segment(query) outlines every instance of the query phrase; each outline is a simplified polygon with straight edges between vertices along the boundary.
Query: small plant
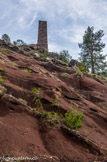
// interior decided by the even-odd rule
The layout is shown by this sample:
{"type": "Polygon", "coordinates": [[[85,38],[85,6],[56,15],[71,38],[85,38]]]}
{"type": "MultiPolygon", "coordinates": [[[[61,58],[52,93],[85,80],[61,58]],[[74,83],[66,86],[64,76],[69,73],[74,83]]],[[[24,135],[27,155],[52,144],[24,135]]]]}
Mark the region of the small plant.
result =
{"type": "Polygon", "coordinates": [[[74,106],[70,109],[73,111],[65,113],[65,121],[66,125],[70,127],[70,128],[77,129],[81,127],[82,125],[82,121],[84,120],[84,116],[83,112],[77,111],[77,110],[76,106],[74,106]]]}
{"type": "Polygon", "coordinates": [[[34,98],[33,99],[33,103],[34,101],[37,107],[38,109],[39,107],[41,111],[43,108],[40,97],[40,92],[41,88],[33,88],[32,93],[32,94],[34,98]]]}
{"type": "Polygon", "coordinates": [[[4,69],[0,67],[0,72],[3,72],[4,70],[4,69]]]}
{"type": "Polygon", "coordinates": [[[35,112],[36,110],[36,108],[33,108],[29,111],[31,112],[35,112]]]}
{"type": "Polygon", "coordinates": [[[66,78],[67,77],[69,77],[69,74],[67,73],[62,73],[62,76],[66,78]]]}
{"type": "Polygon", "coordinates": [[[28,131],[26,130],[21,134],[24,135],[28,134],[28,131]]]}
{"type": "Polygon", "coordinates": [[[45,60],[48,56],[49,58],[49,54],[48,51],[45,51],[43,55],[43,57],[45,60]]]}
{"type": "Polygon", "coordinates": [[[0,47],[0,52],[9,53],[13,53],[13,51],[9,49],[5,49],[2,47],[0,47]]]}
{"type": "Polygon", "coordinates": [[[52,106],[57,106],[58,107],[59,106],[58,101],[59,103],[59,97],[56,95],[54,99],[51,100],[52,106]]]}
{"type": "Polygon", "coordinates": [[[59,124],[61,116],[57,113],[55,112],[48,112],[48,116],[46,122],[47,122],[52,125],[55,124],[53,123],[59,124]]]}
{"type": "Polygon", "coordinates": [[[13,53],[13,51],[9,49],[4,49],[4,51],[2,52],[9,53],[13,53]]]}
{"type": "Polygon", "coordinates": [[[53,125],[54,123],[58,124],[60,121],[61,115],[55,112],[47,112],[44,110],[42,110],[41,113],[41,118],[45,118],[45,121],[50,124],[53,125]]]}
{"type": "Polygon", "coordinates": [[[0,73],[0,84],[4,82],[4,80],[2,76],[1,75],[0,73]]]}
{"type": "Polygon", "coordinates": [[[88,135],[88,131],[86,129],[84,132],[85,137],[86,136],[88,135]]]}
{"type": "Polygon", "coordinates": [[[86,67],[83,63],[79,62],[78,65],[79,70],[82,72],[88,72],[88,67],[86,67]]]}
{"type": "Polygon", "coordinates": [[[6,93],[7,89],[0,84],[0,98],[6,93]]]}
{"type": "Polygon", "coordinates": [[[70,61],[71,57],[68,51],[66,50],[64,50],[60,52],[59,59],[60,60],[67,64],[69,64],[69,59],[70,61]]]}
{"type": "Polygon", "coordinates": [[[30,69],[26,68],[24,69],[23,70],[23,71],[28,72],[32,73],[30,72],[32,72],[30,69]]]}
{"type": "Polygon", "coordinates": [[[18,101],[24,105],[27,105],[27,101],[21,98],[19,98],[18,101]]]}
{"type": "Polygon", "coordinates": [[[25,94],[26,94],[26,90],[22,87],[20,87],[20,91],[25,94]]]}
{"type": "Polygon", "coordinates": [[[24,47],[19,47],[20,50],[24,51],[24,47]]]}
{"type": "Polygon", "coordinates": [[[77,72],[78,75],[83,76],[83,72],[78,68],[76,72],[77,72]]]}
{"type": "Polygon", "coordinates": [[[4,154],[3,157],[6,158],[11,156],[8,154],[4,154]]]}

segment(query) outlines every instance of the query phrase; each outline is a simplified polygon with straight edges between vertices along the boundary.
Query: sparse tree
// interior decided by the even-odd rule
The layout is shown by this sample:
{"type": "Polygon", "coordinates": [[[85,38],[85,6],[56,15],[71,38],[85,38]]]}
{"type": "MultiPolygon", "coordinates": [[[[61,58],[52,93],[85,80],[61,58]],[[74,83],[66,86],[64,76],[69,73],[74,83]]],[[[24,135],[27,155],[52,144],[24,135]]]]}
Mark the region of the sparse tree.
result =
{"type": "Polygon", "coordinates": [[[5,41],[5,43],[10,43],[11,41],[10,42],[10,38],[7,34],[3,34],[1,39],[5,41]]]}
{"type": "Polygon", "coordinates": [[[102,53],[103,51],[103,47],[104,49],[105,45],[101,40],[101,39],[104,35],[104,34],[103,30],[100,30],[96,32],[94,32],[94,27],[88,27],[83,37],[83,42],[81,43],[79,43],[79,48],[81,48],[80,59],[84,64],[90,68],[91,68],[91,72],[94,73],[98,73],[100,71],[104,70],[104,69],[107,65],[105,61],[107,55],[103,55],[102,53]]]}
{"type": "Polygon", "coordinates": [[[17,46],[26,45],[26,44],[23,40],[19,39],[13,42],[13,44],[17,46]]]}
{"type": "Polygon", "coordinates": [[[62,50],[60,53],[59,58],[60,60],[68,64],[71,58],[72,58],[67,50],[62,50]]]}

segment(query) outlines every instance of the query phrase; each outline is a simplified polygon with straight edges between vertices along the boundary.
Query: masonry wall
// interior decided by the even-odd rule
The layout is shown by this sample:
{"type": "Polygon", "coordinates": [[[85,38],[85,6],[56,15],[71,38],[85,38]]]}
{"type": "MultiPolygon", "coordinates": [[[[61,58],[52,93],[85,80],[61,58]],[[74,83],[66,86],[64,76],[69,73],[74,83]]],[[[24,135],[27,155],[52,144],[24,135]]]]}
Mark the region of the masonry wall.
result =
{"type": "Polygon", "coordinates": [[[48,46],[47,33],[47,21],[39,21],[38,28],[38,46],[39,48],[48,50],[48,46]]]}

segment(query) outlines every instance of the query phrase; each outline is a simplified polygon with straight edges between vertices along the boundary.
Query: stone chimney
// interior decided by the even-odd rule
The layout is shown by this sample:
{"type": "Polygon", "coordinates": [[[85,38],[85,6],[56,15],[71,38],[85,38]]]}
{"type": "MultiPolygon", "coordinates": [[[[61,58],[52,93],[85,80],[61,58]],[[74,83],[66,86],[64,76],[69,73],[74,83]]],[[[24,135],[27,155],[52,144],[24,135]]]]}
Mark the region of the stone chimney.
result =
{"type": "Polygon", "coordinates": [[[38,28],[38,44],[37,42],[38,48],[45,50],[48,50],[48,46],[47,33],[47,21],[39,21],[38,28]]]}

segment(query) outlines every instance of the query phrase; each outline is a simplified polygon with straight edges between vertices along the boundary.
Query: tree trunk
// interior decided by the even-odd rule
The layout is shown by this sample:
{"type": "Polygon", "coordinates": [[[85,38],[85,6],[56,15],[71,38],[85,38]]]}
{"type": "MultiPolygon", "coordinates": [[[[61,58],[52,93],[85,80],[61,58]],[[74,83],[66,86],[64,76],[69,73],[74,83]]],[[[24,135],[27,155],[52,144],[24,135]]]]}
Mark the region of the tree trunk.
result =
{"type": "Polygon", "coordinates": [[[93,50],[91,53],[91,72],[94,73],[95,73],[94,66],[94,61],[93,54],[93,50]]]}

